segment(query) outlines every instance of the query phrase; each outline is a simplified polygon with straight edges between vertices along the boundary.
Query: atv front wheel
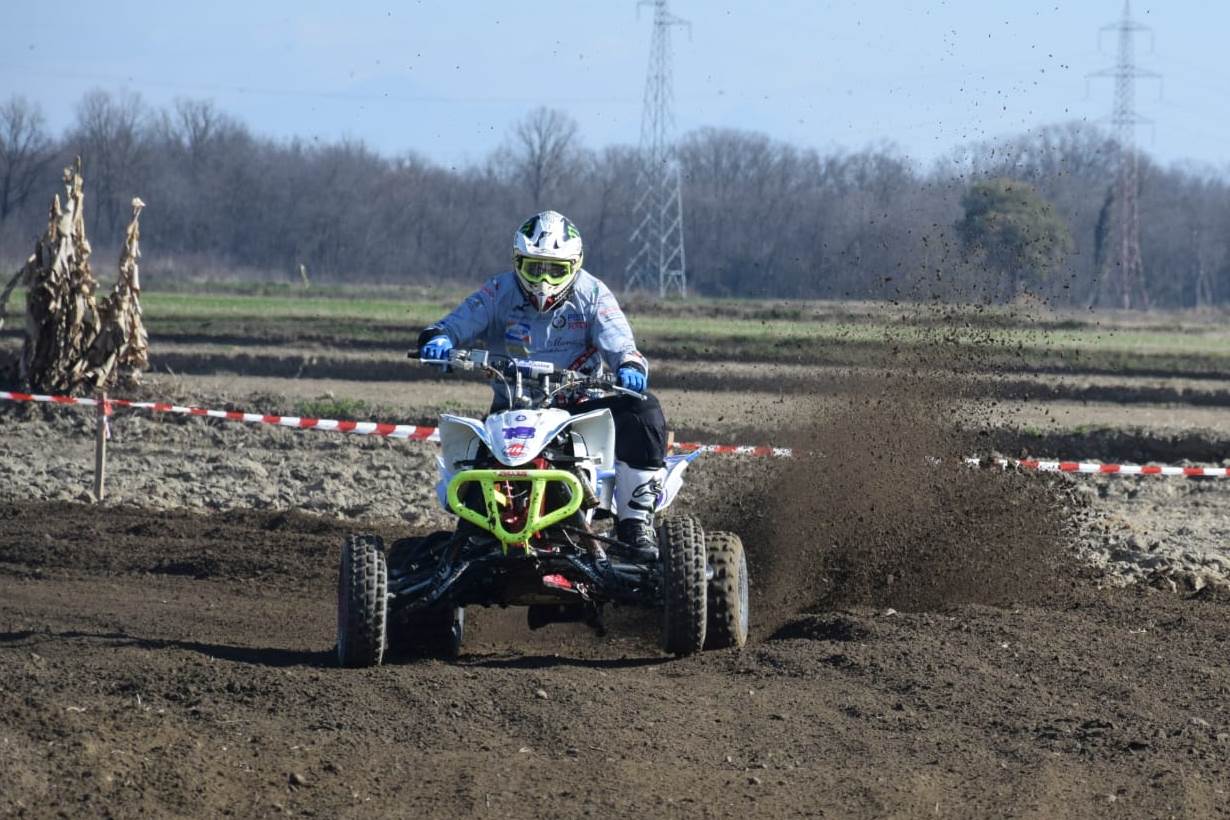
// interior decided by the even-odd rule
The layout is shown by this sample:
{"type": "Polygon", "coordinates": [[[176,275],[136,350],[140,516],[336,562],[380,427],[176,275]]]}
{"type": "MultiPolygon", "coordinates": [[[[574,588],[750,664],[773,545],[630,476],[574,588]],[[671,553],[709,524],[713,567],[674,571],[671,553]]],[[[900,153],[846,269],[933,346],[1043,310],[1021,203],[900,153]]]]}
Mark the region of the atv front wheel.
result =
{"type": "Polygon", "coordinates": [[[387,595],[387,572],[382,539],[374,535],[350,535],[344,543],[341,552],[338,586],[337,650],[339,662],[344,667],[360,667],[375,666],[381,663],[386,643],[387,595]]]}
{"type": "Polygon", "coordinates": [[[704,532],[697,520],[690,516],[674,516],[663,520],[658,532],[660,557],[662,570],[663,602],[661,645],[664,651],[679,656],[685,656],[700,651],[705,643],[707,616],[706,554],[704,532]]]}
{"type": "Polygon", "coordinates": [[[749,621],[749,577],[744,547],[738,535],[726,532],[709,532],[705,537],[709,563],[714,569],[713,577],[708,586],[708,617],[705,649],[741,648],[747,642],[749,621]]]}

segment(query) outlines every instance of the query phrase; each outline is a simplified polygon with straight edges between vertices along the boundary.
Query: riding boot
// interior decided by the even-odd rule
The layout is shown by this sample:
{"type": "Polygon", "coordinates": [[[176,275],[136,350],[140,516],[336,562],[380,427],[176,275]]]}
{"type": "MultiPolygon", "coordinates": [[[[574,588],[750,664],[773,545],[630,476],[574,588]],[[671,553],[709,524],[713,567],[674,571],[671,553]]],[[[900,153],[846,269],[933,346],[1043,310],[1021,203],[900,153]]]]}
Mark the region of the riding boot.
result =
{"type": "Polygon", "coordinates": [[[624,554],[637,563],[651,563],[658,560],[658,546],[653,524],[653,519],[663,488],[666,469],[636,469],[623,462],[616,462],[616,495],[618,522],[616,530],[618,538],[625,546],[624,554]]]}
{"type": "Polygon", "coordinates": [[[624,546],[619,551],[630,560],[635,563],[653,563],[658,560],[659,554],[656,534],[651,523],[638,519],[625,519],[618,522],[616,530],[617,536],[624,546]]]}

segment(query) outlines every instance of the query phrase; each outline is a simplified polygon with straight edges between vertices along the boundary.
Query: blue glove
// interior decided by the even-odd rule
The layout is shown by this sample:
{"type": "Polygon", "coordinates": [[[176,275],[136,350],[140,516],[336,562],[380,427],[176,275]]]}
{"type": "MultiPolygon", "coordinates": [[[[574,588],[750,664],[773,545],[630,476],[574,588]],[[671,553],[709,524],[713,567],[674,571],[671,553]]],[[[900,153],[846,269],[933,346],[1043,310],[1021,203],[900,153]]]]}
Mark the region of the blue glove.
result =
{"type": "Polygon", "coordinates": [[[440,335],[433,338],[423,345],[420,351],[420,357],[423,359],[437,361],[447,361],[449,352],[455,347],[447,335],[440,335]]]}
{"type": "Polygon", "coordinates": [[[645,374],[635,367],[627,366],[619,368],[618,377],[620,386],[626,389],[635,391],[639,393],[644,393],[647,385],[647,378],[645,374]]]}

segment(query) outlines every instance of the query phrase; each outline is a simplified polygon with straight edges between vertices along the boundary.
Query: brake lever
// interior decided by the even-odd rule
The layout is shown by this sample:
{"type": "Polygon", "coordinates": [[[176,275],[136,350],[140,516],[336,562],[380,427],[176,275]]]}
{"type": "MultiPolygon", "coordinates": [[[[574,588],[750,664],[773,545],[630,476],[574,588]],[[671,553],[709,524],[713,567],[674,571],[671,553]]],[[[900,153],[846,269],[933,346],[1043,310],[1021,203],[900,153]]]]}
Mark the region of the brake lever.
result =
{"type": "Polygon", "coordinates": [[[427,358],[421,355],[420,349],[412,349],[407,352],[407,358],[412,360],[417,359],[420,364],[432,366],[440,367],[444,373],[452,373],[455,367],[462,370],[470,369],[474,366],[466,359],[453,358],[454,351],[450,350],[448,358],[443,359],[427,358]]]}
{"type": "Polygon", "coordinates": [[[621,387],[612,379],[606,379],[590,377],[579,381],[576,384],[586,390],[591,386],[603,390],[608,390],[616,393],[630,396],[642,401],[646,399],[645,395],[636,391],[621,387]]]}
{"type": "Polygon", "coordinates": [[[642,393],[616,385],[610,385],[609,388],[618,393],[631,396],[643,401],[648,398],[642,393]]]}
{"type": "Polygon", "coordinates": [[[625,388],[620,385],[614,375],[609,373],[601,377],[594,378],[593,380],[600,388],[612,391],[618,394],[630,396],[642,401],[646,399],[645,395],[637,391],[625,388]]]}
{"type": "Polygon", "coordinates": [[[455,363],[448,360],[430,359],[419,357],[418,361],[421,364],[439,367],[444,374],[449,374],[453,372],[453,366],[455,363]]]}

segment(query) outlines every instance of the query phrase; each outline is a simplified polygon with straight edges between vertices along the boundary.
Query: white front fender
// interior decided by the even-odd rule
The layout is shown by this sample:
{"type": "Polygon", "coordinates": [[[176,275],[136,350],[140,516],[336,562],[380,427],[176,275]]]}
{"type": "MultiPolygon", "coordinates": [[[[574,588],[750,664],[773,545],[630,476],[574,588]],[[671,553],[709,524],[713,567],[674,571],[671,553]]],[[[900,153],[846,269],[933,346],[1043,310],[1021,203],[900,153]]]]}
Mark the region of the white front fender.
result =
{"type": "Polygon", "coordinates": [[[439,429],[441,452],[444,467],[449,474],[455,471],[455,462],[471,460],[477,457],[480,447],[491,449],[491,441],[488,432],[482,423],[474,419],[443,413],[440,417],[439,429]]]}

